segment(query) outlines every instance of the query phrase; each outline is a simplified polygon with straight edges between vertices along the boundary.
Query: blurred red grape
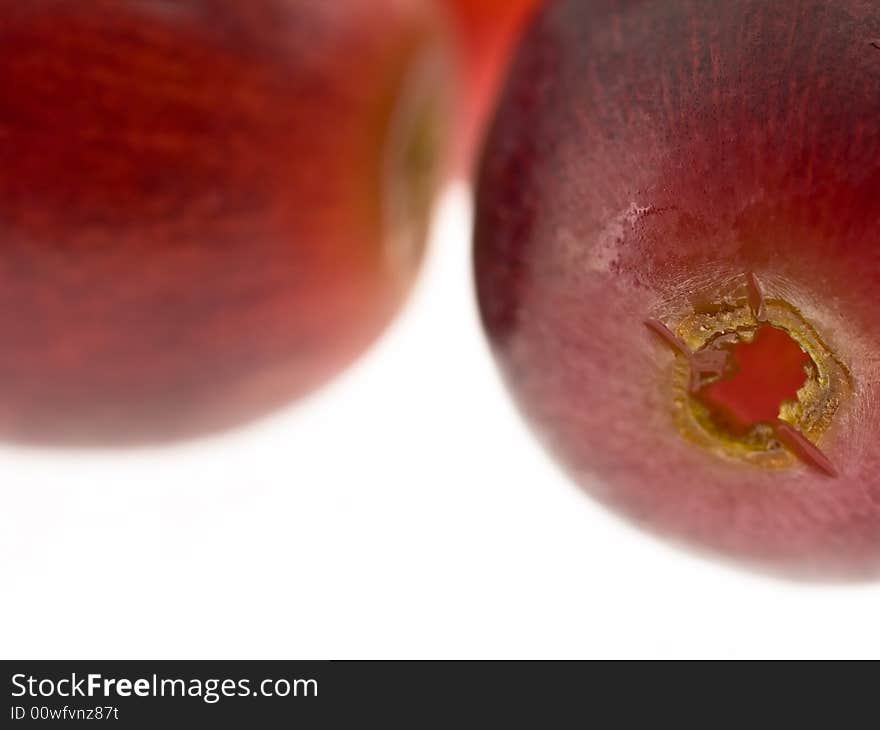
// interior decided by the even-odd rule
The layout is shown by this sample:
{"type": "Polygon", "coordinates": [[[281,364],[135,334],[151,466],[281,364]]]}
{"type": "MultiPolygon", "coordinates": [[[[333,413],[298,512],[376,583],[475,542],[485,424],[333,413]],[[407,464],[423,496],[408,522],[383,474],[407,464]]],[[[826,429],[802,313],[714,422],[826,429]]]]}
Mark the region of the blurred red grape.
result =
{"type": "Polygon", "coordinates": [[[88,0],[0,0],[0,328],[0,437],[51,442],[125,442],[186,436],[239,423],[322,384],[374,339],[401,302],[420,260],[443,151],[448,61],[437,10],[428,0],[334,0],[327,2],[276,0],[88,0]]]}

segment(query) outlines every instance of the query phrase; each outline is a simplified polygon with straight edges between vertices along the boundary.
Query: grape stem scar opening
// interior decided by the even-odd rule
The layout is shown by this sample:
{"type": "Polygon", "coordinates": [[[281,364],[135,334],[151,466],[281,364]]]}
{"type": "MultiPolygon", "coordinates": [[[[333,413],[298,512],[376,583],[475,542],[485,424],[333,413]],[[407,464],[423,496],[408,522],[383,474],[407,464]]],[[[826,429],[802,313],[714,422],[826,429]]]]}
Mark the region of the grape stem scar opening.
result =
{"type": "MultiPolygon", "coordinates": [[[[644,324],[668,345],[687,360],[690,370],[689,390],[692,395],[699,390],[704,377],[723,375],[728,365],[728,354],[720,350],[702,350],[695,353],[683,339],[658,319],[647,319],[644,324]]],[[[770,424],[778,441],[800,460],[831,477],[838,477],[838,471],[825,454],[802,433],[789,423],[778,418],[770,424]]],[[[765,296],[760,282],[753,272],[749,272],[746,277],[748,303],[756,322],[763,323],[767,321],[765,296]]]]}

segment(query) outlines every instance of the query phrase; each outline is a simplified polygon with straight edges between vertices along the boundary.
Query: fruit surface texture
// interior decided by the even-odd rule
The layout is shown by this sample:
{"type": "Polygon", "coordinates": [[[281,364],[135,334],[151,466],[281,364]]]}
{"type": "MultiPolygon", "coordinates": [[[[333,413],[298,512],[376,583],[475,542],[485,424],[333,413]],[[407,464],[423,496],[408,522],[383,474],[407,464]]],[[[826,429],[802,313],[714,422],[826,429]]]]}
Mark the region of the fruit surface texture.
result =
{"type": "Polygon", "coordinates": [[[346,364],[372,340],[398,306],[416,270],[426,230],[440,137],[445,73],[432,7],[421,0],[81,0],[0,0],[0,369],[0,437],[30,441],[90,443],[163,440],[231,426],[313,389],[346,364]]]}
{"type": "Polygon", "coordinates": [[[475,267],[482,317],[505,378],[540,437],[587,490],[641,524],[701,549],[800,577],[866,577],[880,570],[880,125],[880,9],[860,0],[777,3],[737,0],[716,3],[558,0],[539,14],[519,52],[483,158],[477,204],[475,267]]]}

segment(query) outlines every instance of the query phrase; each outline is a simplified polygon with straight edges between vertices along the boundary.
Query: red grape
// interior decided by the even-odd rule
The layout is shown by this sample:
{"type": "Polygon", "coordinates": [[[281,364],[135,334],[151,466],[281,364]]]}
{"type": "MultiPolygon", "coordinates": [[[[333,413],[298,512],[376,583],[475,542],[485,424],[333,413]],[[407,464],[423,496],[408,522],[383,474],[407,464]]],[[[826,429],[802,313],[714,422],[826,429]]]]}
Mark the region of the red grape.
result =
{"type": "Polygon", "coordinates": [[[233,425],[314,388],[344,366],[375,337],[397,307],[419,262],[438,165],[445,108],[446,63],[434,7],[426,0],[335,0],[326,3],[279,0],[87,0],[0,0],[0,335],[5,353],[0,366],[0,437],[42,441],[95,442],[167,439],[233,425]]]}
{"type": "Polygon", "coordinates": [[[859,0],[768,4],[759,0],[626,2],[562,0],[550,4],[532,26],[517,59],[488,144],[479,184],[475,260],[482,315],[495,353],[518,402],[546,443],[588,490],[641,523],[702,548],[802,575],[873,575],[880,566],[880,138],[880,53],[870,44],[880,28],[880,10],[859,0]]]}

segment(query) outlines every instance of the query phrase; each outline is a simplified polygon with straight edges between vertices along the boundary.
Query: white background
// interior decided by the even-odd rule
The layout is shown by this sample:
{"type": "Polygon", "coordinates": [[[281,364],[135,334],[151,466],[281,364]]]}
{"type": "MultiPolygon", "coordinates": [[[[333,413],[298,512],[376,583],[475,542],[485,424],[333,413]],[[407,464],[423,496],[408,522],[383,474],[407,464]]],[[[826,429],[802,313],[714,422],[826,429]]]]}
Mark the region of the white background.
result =
{"type": "Polygon", "coordinates": [[[5,658],[526,658],[655,657],[880,657],[880,585],[815,585],[790,583],[702,558],[643,534],[596,505],[555,468],[522,423],[497,376],[479,328],[471,286],[468,193],[461,187],[446,197],[425,272],[408,308],[375,348],[335,383],[305,402],[235,433],[173,448],[108,453],[0,450],[0,657],[5,658]]]}

